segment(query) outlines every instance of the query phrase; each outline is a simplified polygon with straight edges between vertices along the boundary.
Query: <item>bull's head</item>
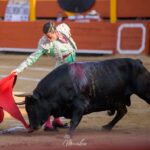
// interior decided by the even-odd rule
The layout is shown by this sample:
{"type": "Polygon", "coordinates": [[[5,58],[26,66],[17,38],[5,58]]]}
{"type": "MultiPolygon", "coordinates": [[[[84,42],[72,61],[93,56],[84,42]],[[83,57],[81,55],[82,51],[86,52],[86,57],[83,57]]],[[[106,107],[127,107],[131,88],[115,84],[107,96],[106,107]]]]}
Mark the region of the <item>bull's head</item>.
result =
{"type": "Polygon", "coordinates": [[[25,100],[21,102],[15,104],[20,105],[21,105],[25,104],[25,108],[27,112],[29,120],[30,125],[29,132],[32,132],[38,129],[39,129],[39,127],[43,125],[43,124],[47,119],[49,115],[47,115],[49,114],[44,112],[46,112],[44,107],[41,107],[44,105],[40,105],[40,103],[39,99],[32,94],[23,94],[19,95],[16,95],[14,96],[25,97],[25,100]]]}

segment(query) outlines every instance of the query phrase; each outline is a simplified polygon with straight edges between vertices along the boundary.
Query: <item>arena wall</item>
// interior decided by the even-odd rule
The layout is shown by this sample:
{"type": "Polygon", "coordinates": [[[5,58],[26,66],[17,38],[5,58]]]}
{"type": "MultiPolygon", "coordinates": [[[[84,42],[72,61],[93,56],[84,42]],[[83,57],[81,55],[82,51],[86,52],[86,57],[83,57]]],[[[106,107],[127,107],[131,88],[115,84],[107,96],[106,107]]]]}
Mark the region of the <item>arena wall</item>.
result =
{"type": "MultiPolygon", "coordinates": [[[[117,53],[122,54],[149,54],[150,46],[150,23],[144,22],[120,22],[112,24],[108,22],[97,22],[81,23],[70,21],[65,22],[71,27],[71,31],[74,38],[77,44],[79,49],[78,53],[82,53],[113,54],[117,53]]],[[[43,24],[48,21],[41,20],[43,21],[27,22],[8,22],[0,21],[0,50],[23,51],[35,51],[36,49],[39,38],[42,36],[42,28],[43,24]]]]}
{"type": "MultiPolygon", "coordinates": [[[[65,19],[65,22],[71,27],[71,31],[74,38],[79,48],[78,53],[85,53],[108,54],[144,54],[149,55],[150,47],[150,23],[148,19],[150,16],[149,5],[150,7],[150,0],[144,0],[144,2],[141,0],[117,0],[117,17],[120,18],[116,23],[110,24],[109,20],[105,19],[99,22],[95,21],[87,22],[76,22],[65,19]],[[143,22],[141,18],[147,19],[143,22]]],[[[7,2],[7,0],[2,0],[0,3],[0,16],[2,19],[0,22],[0,51],[20,51],[22,52],[27,51],[31,52],[36,50],[37,44],[39,39],[42,35],[42,27],[44,23],[48,21],[47,18],[52,18],[57,16],[58,12],[63,12],[63,15],[66,16],[65,12],[60,8],[56,0],[36,0],[36,18],[42,18],[42,20],[23,22],[4,22],[3,19],[7,2]]],[[[110,18],[110,0],[96,0],[96,2],[91,9],[97,10],[100,14],[102,18],[110,18]]]]}

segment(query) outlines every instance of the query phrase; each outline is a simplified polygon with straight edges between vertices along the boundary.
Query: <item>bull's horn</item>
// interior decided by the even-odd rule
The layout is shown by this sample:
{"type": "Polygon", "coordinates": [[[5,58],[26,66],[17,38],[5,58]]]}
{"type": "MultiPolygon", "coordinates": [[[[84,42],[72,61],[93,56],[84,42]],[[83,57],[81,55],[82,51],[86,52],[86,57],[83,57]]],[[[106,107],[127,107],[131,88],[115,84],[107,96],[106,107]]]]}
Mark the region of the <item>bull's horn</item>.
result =
{"type": "Polygon", "coordinates": [[[14,93],[14,96],[21,97],[32,96],[33,93],[14,93]]]}
{"type": "Polygon", "coordinates": [[[17,102],[14,104],[20,105],[24,105],[25,104],[25,100],[21,102],[17,102]]]}

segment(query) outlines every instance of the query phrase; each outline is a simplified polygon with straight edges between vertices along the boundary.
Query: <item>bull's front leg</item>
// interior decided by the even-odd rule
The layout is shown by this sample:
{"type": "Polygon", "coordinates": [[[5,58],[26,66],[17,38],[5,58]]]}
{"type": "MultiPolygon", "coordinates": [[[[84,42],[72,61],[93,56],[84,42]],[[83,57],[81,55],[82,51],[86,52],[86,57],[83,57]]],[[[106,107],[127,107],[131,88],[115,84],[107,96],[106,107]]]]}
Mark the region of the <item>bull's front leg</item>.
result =
{"type": "Polygon", "coordinates": [[[122,105],[120,105],[119,107],[118,105],[117,113],[113,120],[106,125],[105,125],[102,127],[104,131],[105,130],[110,131],[117,122],[127,113],[127,109],[126,106],[122,105]]]}
{"type": "Polygon", "coordinates": [[[73,112],[72,117],[70,123],[70,127],[67,135],[65,135],[65,138],[72,138],[76,128],[81,120],[83,115],[83,110],[78,108],[75,108],[73,112]]]}

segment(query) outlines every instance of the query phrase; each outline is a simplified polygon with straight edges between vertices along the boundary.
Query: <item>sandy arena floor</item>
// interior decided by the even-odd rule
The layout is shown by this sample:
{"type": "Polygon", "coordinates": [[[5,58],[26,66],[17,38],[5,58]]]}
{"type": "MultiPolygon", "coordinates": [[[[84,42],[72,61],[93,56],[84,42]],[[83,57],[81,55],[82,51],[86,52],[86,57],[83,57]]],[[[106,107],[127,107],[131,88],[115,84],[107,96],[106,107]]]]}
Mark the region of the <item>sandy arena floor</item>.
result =
{"type": "MultiPolygon", "coordinates": [[[[48,150],[52,149],[56,150],[61,149],[87,149],[108,150],[150,150],[150,106],[141,99],[135,95],[132,96],[132,103],[128,110],[127,115],[115,126],[111,132],[105,132],[101,131],[101,126],[109,122],[113,117],[107,116],[106,112],[93,113],[86,116],[84,116],[77,129],[76,128],[76,133],[72,141],[67,141],[63,138],[67,130],[65,129],[61,129],[57,132],[45,132],[42,128],[38,131],[30,134],[23,128],[22,129],[22,124],[10,116],[9,114],[5,113],[5,118],[3,122],[0,127],[0,150],[42,150],[48,150]]],[[[29,68],[19,75],[13,92],[31,92],[35,87],[40,79],[44,77],[52,69],[55,64],[54,60],[44,55],[36,64],[29,68]]],[[[0,56],[0,78],[8,74],[28,56],[28,54],[24,55],[15,54],[1,53],[0,56]]],[[[119,56],[111,57],[113,56],[96,56],[98,57],[90,56],[77,56],[77,61],[90,61],[107,59],[114,58],[119,56]]],[[[150,70],[150,57],[142,56],[133,57],[136,58],[140,58],[143,62],[147,69],[150,70]]],[[[28,121],[23,105],[22,107],[19,107],[26,120],[28,121]]],[[[15,97],[15,101],[20,101],[24,98],[19,98],[15,97]]],[[[64,122],[69,122],[69,120],[63,118],[64,122]]],[[[134,56],[125,56],[128,57],[132,57],[134,56]]]]}

